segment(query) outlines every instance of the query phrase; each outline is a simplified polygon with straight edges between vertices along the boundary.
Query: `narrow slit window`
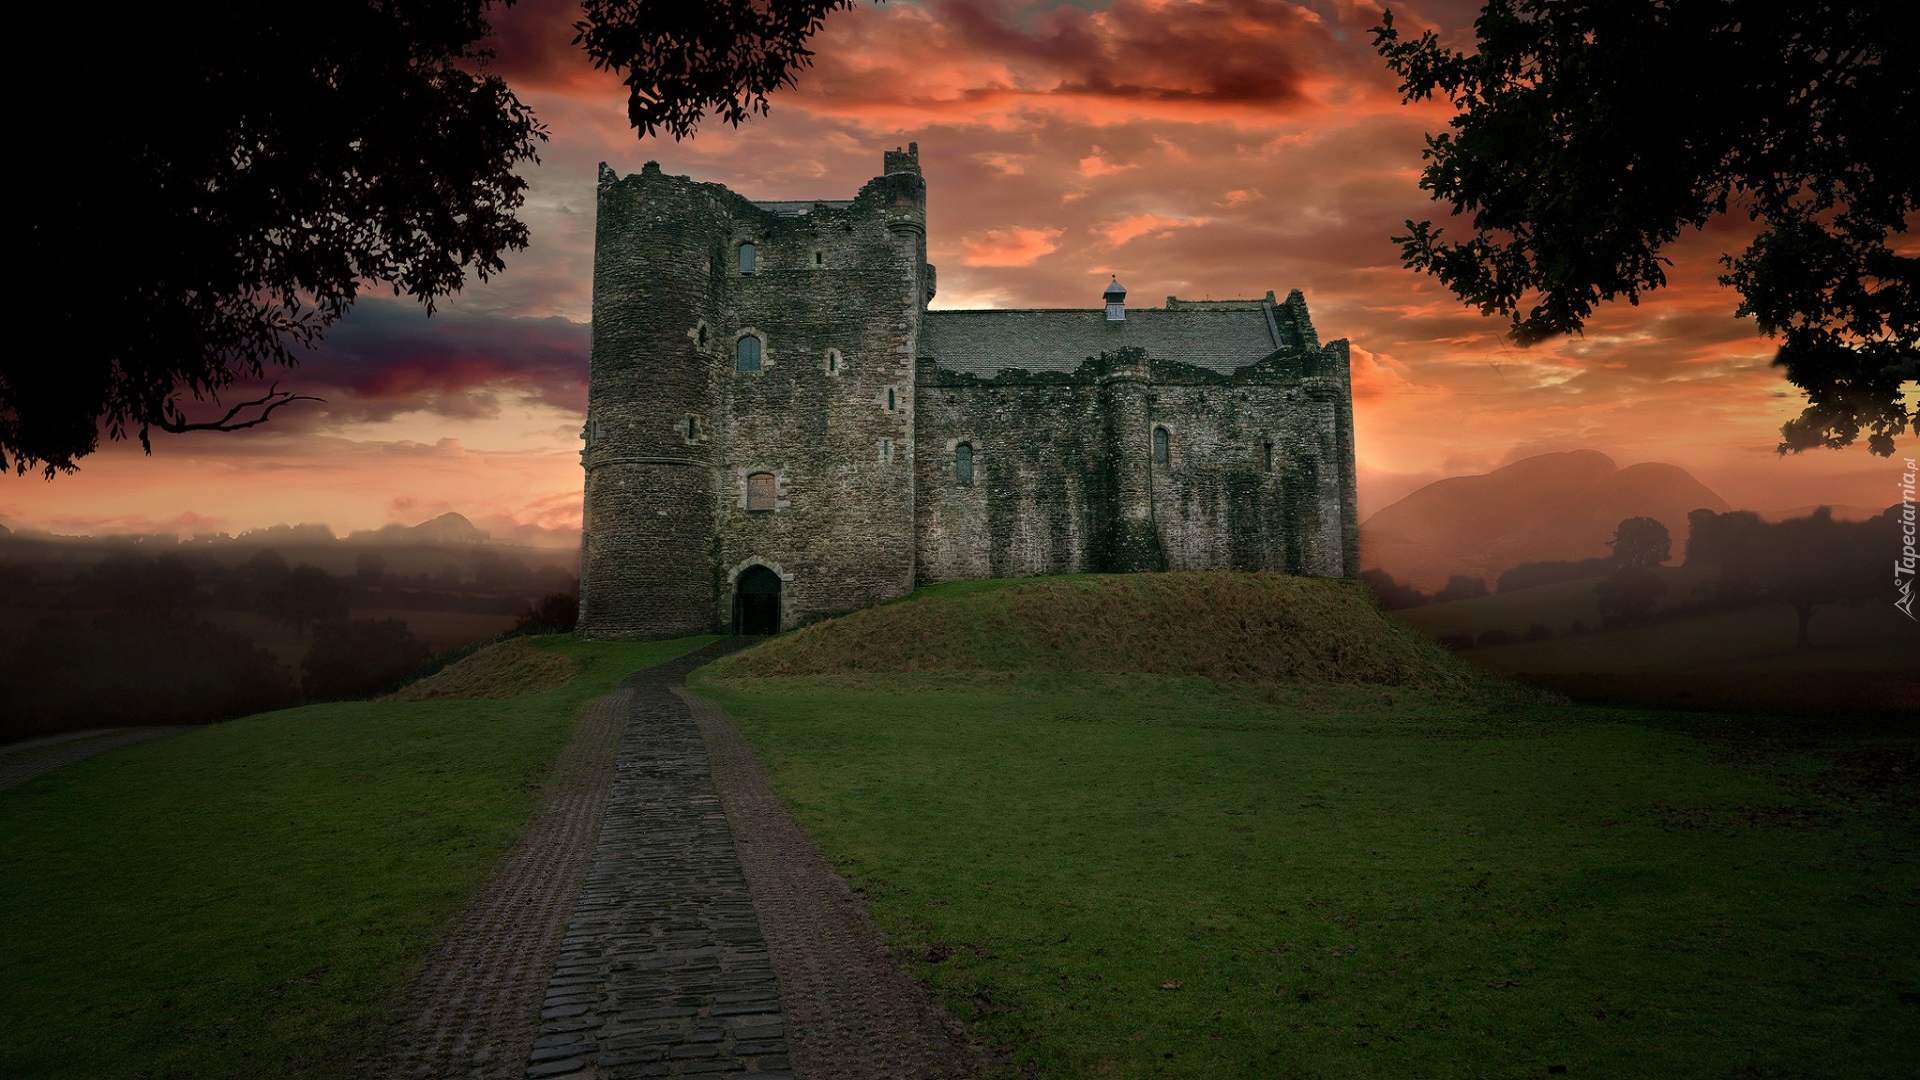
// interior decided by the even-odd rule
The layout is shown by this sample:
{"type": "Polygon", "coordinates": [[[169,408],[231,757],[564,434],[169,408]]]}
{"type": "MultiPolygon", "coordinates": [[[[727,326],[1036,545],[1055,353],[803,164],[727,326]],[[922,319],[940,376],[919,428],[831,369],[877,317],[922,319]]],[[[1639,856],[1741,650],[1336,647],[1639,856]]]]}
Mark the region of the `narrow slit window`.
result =
{"type": "Polygon", "coordinates": [[[887,391],[887,405],[886,407],[888,411],[895,411],[896,406],[895,393],[894,389],[890,387],[887,391]]]}
{"type": "Polygon", "coordinates": [[[1167,430],[1163,427],[1154,427],[1152,435],[1152,461],[1156,464],[1166,464],[1169,460],[1169,436],[1167,430]]]}
{"type": "Polygon", "coordinates": [[[1270,441],[1263,444],[1263,467],[1265,471],[1272,472],[1274,461],[1273,445],[1270,441]]]}
{"type": "Polygon", "coordinates": [[[839,373],[841,366],[841,355],[838,350],[828,350],[826,357],[826,372],[831,375],[839,373]]]}
{"type": "Polygon", "coordinates": [[[761,368],[761,341],[756,337],[750,335],[739,339],[736,345],[736,369],[740,372],[758,372],[761,368]]]}
{"type": "Polygon", "coordinates": [[[740,245],[738,251],[738,266],[740,274],[752,274],[756,272],[757,249],[755,244],[748,242],[740,245]]]}
{"type": "Polygon", "coordinates": [[[764,472],[749,475],[747,479],[747,510],[752,511],[771,511],[775,509],[775,478],[773,474],[764,472]]]}
{"type": "Polygon", "coordinates": [[[962,484],[971,484],[973,480],[973,449],[969,443],[960,443],[955,449],[955,470],[956,480],[962,484]]]}
{"type": "Polygon", "coordinates": [[[698,437],[697,424],[697,419],[693,417],[688,417],[686,421],[686,435],[688,440],[693,440],[698,437]]]}
{"type": "Polygon", "coordinates": [[[814,259],[814,263],[816,267],[823,265],[824,260],[823,253],[817,251],[813,253],[814,259]]]}

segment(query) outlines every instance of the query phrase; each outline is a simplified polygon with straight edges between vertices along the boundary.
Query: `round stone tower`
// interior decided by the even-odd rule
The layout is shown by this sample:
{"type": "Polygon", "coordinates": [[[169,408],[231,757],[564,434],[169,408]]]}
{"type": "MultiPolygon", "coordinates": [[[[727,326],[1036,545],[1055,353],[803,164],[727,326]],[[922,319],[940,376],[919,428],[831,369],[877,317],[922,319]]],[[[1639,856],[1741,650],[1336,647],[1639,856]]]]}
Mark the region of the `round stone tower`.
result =
{"type": "Polygon", "coordinates": [[[716,327],[712,285],[727,254],[716,240],[727,234],[729,192],[664,174],[650,162],[639,175],[618,179],[603,163],[599,176],[589,400],[582,455],[585,476],[579,633],[599,637],[644,637],[703,632],[712,629],[716,586],[710,571],[714,497],[711,432],[714,413],[714,367],[724,346],[716,327]]]}

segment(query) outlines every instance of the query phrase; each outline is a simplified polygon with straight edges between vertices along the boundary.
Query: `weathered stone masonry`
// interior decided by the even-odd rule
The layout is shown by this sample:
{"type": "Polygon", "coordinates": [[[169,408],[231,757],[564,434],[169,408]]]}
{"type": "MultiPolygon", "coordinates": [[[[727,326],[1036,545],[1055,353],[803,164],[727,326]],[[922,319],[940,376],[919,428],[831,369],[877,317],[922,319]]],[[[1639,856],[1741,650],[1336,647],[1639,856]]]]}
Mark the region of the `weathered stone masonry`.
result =
{"type": "Polygon", "coordinates": [[[926,191],[914,146],[885,154],[885,172],[847,201],[752,202],[720,186],[662,174],[655,163],[624,179],[601,167],[588,418],[580,632],[597,636],[650,636],[734,628],[768,617],[783,628],[906,595],[916,584],[967,578],[1107,570],[1266,569],[1334,577],[1357,573],[1353,432],[1347,343],[1320,344],[1298,290],[1283,300],[1169,301],[1164,309],[1126,310],[1116,282],[1105,310],[929,311],[935,273],[925,260],[926,191]]]}

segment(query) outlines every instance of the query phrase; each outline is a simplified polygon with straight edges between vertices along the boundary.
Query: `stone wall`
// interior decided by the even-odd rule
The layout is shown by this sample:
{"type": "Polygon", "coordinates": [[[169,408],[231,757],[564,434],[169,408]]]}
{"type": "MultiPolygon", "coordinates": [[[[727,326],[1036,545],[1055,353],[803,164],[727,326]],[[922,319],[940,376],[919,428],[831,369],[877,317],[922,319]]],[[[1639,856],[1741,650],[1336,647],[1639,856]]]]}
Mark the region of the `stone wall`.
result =
{"type": "Polygon", "coordinates": [[[662,174],[655,165],[620,181],[602,174],[587,438],[581,632],[599,637],[726,630],[733,622],[734,580],[750,567],[762,564],[781,576],[783,627],[902,596],[913,585],[913,426],[918,325],[932,277],[924,261],[925,192],[914,153],[888,154],[891,170],[845,202],[755,204],[718,186],[662,174]],[[773,477],[772,508],[749,508],[746,488],[757,473],[773,477]],[[750,337],[757,346],[758,370],[738,370],[739,344],[750,337]]]}
{"type": "Polygon", "coordinates": [[[1226,375],[1129,351],[1104,354],[1071,373],[1006,372],[989,380],[922,366],[917,575],[922,583],[982,577],[1125,570],[1273,570],[1337,577],[1354,573],[1345,540],[1352,517],[1351,421],[1341,416],[1345,376],[1344,342],[1321,349],[1316,343],[1226,375]],[[957,476],[957,449],[964,444],[971,449],[972,477],[957,476]],[[1154,462],[1154,429],[1166,433],[1167,461],[1154,462]]]}

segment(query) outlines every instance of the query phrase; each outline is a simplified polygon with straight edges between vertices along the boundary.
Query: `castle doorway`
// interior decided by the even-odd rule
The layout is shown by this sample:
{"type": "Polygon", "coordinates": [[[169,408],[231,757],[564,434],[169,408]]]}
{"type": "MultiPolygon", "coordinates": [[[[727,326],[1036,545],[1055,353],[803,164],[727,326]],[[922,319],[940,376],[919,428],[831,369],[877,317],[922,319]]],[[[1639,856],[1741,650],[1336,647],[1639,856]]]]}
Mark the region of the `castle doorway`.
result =
{"type": "Polygon", "coordinates": [[[765,566],[755,565],[742,572],[737,578],[733,610],[733,629],[737,635],[772,635],[779,631],[782,583],[779,575],[765,566]]]}

